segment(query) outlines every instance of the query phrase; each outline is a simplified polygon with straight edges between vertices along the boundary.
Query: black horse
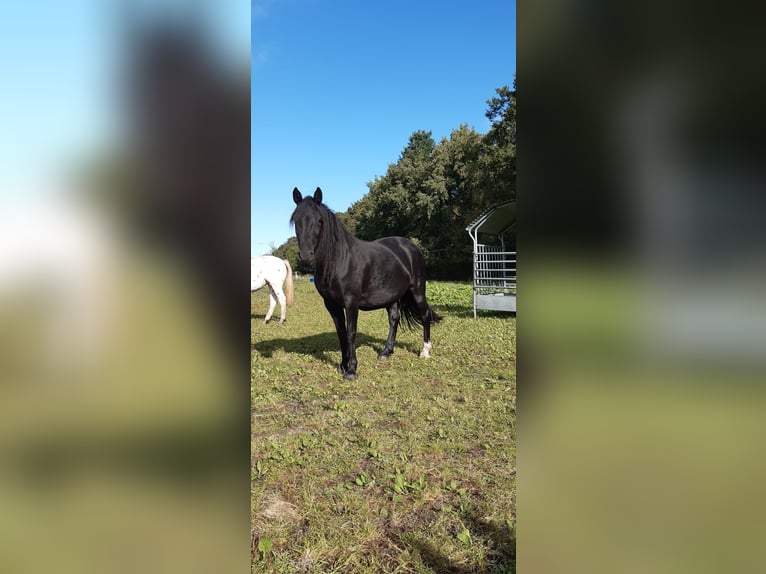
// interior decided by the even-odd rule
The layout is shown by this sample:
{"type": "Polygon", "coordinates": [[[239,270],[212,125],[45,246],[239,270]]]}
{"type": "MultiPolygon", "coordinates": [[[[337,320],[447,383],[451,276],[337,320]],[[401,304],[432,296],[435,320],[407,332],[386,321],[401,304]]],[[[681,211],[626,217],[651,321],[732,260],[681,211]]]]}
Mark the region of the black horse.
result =
{"type": "Polygon", "coordinates": [[[370,242],[357,239],[345,229],[335,214],[322,204],[322,191],[318,187],[313,196],[303,198],[299,190],[294,187],[293,198],[297,206],[290,220],[295,226],[299,247],[299,259],[315,266],[315,285],[334,321],[341,348],[342,357],[340,368],[346,379],[356,379],[357,362],[355,345],[359,310],[387,309],[390,328],[386,345],[377,358],[384,359],[393,353],[398,324],[402,315],[410,328],[416,323],[424,327],[424,343],[420,356],[428,358],[431,349],[430,324],[441,319],[427,303],[425,295],[425,259],[418,247],[408,239],[401,237],[387,237],[370,242]]]}

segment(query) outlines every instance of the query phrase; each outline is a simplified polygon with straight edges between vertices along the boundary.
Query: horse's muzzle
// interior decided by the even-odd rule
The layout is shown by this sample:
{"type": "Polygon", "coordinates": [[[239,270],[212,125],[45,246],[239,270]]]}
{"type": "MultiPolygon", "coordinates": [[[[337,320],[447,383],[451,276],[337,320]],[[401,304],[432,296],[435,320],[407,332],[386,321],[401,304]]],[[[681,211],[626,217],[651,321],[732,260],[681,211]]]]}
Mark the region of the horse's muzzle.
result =
{"type": "Polygon", "coordinates": [[[299,251],[297,255],[297,258],[299,262],[309,264],[313,264],[314,255],[313,252],[311,252],[304,256],[304,254],[299,251]]]}

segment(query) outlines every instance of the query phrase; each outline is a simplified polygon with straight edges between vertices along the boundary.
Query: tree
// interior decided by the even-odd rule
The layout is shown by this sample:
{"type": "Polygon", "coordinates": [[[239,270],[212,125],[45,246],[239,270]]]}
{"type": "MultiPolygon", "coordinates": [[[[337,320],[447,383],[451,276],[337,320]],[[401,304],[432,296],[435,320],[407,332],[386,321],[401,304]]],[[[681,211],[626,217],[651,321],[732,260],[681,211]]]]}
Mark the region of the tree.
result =
{"type": "Polygon", "coordinates": [[[475,190],[480,180],[480,167],[478,163],[482,148],[482,136],[466,125],[462,125],[436,145],[430,132],[417,131],[412,134],[397,163],[390,165],[385,175],[368,184],[369,193],[349,209],[348,215],[356,224],[357,236],[369,240],[388,235],[400,235],[408,237],[418,244],[429,262],[440,267],[461,266],[470,270],[470,245],[465,230],[466,217],[471,210],[475,190]]]}
{"type": "Polygon", "coordinates": [[[377,178],[368,184],[369,194],[355,206],[357,230],[360,238],[371,239],[387,235],[399,235],[418,238],[423,233],[426,223],[437,207],[439,194],[445,189],[440,177],[440,171],[435,163],[434,152],[436,146],[430,131],[416,131],[410,137],[396,164],[390,164],[385,175],[377,178]]]}
{"type": "Polygon", "coordinates": [[[488,107],[485,115],[493,123],[483,139],[484,150],[482,154],[481,163],[483,174],[483,180],[480,186],[480,193],[476,203],[484,209],[494,204],[516,197],[516,81],[514,77],[514,89],[510,90],[507,85],[496,90],[497,95],[487,101],[488,107]]]}

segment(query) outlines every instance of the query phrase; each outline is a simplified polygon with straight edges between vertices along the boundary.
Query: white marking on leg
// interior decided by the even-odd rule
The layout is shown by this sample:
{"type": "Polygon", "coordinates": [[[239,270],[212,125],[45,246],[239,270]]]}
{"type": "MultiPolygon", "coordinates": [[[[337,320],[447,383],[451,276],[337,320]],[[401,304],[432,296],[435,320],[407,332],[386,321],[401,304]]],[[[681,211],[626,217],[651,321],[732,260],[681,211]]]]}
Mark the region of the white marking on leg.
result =
{"type": "Polygon", "coordinates": [[[432,343],[430,342],[424,342],[423,348],[420,354],[421,359],[422,358],[430,358],[430,351],[432,348],[432,343]]]}

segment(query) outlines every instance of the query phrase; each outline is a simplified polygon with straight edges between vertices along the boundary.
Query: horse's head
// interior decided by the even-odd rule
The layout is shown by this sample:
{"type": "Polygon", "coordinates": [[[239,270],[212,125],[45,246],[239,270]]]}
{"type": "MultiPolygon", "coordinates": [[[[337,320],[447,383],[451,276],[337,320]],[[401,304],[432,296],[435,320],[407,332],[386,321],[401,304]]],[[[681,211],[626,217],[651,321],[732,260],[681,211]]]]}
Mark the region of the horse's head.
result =
{"type": "Polygon", "coordinates": [[[308,196],[304,198],[296,186],[293,191],[293,199],[297,206],[291,217],[291,221],[294,225],[299,248],[298,259],[309,264],[313,264],[316,250],[322,237],[323,222],[319,206],[322,201],[322,191],[318,186],[312,198],[308,196]]]}

